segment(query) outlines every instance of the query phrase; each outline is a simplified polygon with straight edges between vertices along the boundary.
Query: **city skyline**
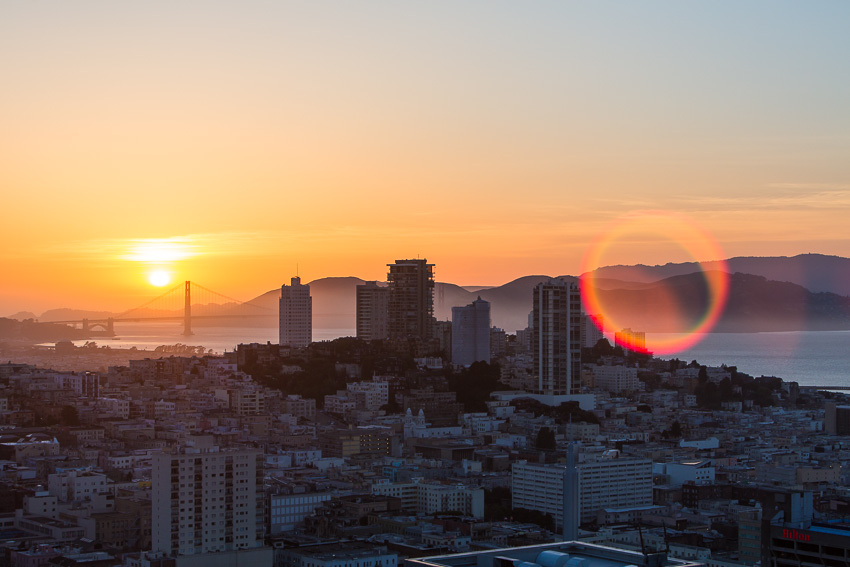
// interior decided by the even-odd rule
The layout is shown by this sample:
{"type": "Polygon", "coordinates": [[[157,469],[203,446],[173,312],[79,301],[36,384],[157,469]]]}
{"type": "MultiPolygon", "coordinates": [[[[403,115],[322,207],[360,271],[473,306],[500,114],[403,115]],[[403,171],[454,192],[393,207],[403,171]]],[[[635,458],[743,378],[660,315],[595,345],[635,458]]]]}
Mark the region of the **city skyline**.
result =
{"type": "MultiPolygon", "coordinates": [[[[233,297],[251,298],[299,270],[306,281],[345,274],[379,281],[388,258],[426,257],[440,267],[436,278],[464,285],[498,285],[527,274],[579,275],[587,249],[629,216],[657,210],[695,220],[715,241],[722,256],[792,256],[808,252],[850,256],[842,222],[850,207],[850,117],[843,109],[850,87],[844,56],[850,47],[844,27],[850,8],[840,3],[805,6],[788,2],[685,4],[540,3],[532,8],[477,2],[462,5],[365,3],[355,6],[328,4],[204,3],[127,5],[52,2],[7,5],[0,9],[0,70],[5,78],[0,104],[3,203],[0,314],[55,308],[118,309],[155,295],[157,288],[188,279],[207,282],[233,297]]],[[[645,264],[722,259],[691,256],[690,247],[663,234],[634,234],[611,249],[608,263],[645,264]]]]}

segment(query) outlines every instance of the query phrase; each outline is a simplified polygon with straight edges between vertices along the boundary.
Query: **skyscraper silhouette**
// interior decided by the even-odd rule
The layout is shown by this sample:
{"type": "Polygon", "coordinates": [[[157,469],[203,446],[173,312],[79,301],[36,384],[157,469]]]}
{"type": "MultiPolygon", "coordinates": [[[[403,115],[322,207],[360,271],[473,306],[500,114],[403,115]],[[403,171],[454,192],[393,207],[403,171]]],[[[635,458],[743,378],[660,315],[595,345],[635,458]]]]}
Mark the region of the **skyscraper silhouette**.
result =
{"type": "Polygon", "coordinates": [[[281,289],[279,317],[279,345],[301,348],[308,347],[312,340],[312,302],[309,285],[300,283],[300,277],[293,277],[289,286],[284,284],[281,289]]]}
{"type": "Polygon", "coordinates": [[[452,307],[452,363],[468,367],[473,363],[479,361],[490,363],[490,303],[480,298],[463,307],[452,307]]]}
{"type": "Polygon", "coordinates": [[[537,384],[536,391],[541,394],[552,395],[577,394],[580,390],[581,364],[581,332],[582,322],[581,299],[578,285],[559,278],[539,283],[533,290],[533,313],[532,354],[534,358],[534,371],[537,384]]]}
{"type": "Polygon", "coordinates": [[[394,264],[388,264],[389,270],[388,277],[389,287],[388,310],[388,334],[390,339],[399,340],[414,338],[425,340],[432,338],[434,277],[434,264],[428,264],[426,259],[411,259],[407,260],[396,260],[394,264]]]}

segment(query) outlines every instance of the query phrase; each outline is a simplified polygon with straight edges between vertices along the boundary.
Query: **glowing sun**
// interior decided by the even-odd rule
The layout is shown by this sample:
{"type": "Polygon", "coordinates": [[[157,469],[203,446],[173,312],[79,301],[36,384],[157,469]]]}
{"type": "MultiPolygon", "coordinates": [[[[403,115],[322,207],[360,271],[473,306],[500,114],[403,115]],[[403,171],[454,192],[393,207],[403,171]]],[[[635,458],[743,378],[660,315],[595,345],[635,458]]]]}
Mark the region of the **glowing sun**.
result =
{"type": "Polygon", "coordinates": [[[171,282],[171,277],[169,273],[163,270],[157,270],[150,273],[148,279],[149,283],[157,287],[161,287],[166,285],[171,282]]]}

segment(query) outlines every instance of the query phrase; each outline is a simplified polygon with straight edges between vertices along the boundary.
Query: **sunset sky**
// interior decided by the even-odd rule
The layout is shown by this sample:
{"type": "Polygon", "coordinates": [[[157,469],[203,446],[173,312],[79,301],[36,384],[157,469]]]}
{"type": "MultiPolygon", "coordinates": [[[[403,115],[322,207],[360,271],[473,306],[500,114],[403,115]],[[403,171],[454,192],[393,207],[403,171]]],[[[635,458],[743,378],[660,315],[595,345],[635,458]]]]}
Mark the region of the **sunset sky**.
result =
{"type": "MultiPolygon", "coordinates": [[[[248,299],[288,281],[298,268],[303,280],[348,275],[384,280],[387,262],[419,255],[436,264],[437,279],[464,285],[498,285],[527,274],[578,274],[587,247],[628,215],[660,210],[692,218],[718,242],[721,255],[793,255],[805,252],[850,255],[850,1],[577,2],[425,1],[418,2],[224,1],[28,1],[0,3],[0,316],[59,307],[123,310],[158,294],[151,273],[174,282],[190,279],[229,296],[248,299]]],[[[611,244],[605,263],[661,263],[692,260],[690,245],[669,232],[641,229],[611,244]]]]}

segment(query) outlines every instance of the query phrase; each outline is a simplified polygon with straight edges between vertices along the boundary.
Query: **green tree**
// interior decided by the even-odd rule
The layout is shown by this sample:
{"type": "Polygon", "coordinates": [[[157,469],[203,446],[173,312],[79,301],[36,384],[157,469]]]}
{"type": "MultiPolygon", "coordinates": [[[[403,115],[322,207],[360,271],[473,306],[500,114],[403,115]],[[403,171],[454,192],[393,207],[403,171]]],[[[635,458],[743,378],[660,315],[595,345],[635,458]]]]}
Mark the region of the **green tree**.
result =
{"type": "Polygon", "coordinates": [[[67,426],[76,426],[80,425],[79,416],[76,407],[68,405],[64,405],[61,409],[60,414],[60,424],[67,426]]]}
{"type": "Polygon", "coordinates": [[[662,432],[661,436],[665,439],[678,439],[682,437],[682,429],[680,424],[678,421],[674,421],[668,429],[662,432]]]}
{"type": "Polygon", "coordinates": [[[555,432],[548,427],[544,426],[538,431],[535,442],[535,448],[542,450],[554,450],[557,446],[555,438],[555,432]]]}

